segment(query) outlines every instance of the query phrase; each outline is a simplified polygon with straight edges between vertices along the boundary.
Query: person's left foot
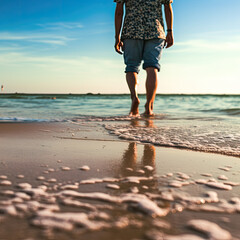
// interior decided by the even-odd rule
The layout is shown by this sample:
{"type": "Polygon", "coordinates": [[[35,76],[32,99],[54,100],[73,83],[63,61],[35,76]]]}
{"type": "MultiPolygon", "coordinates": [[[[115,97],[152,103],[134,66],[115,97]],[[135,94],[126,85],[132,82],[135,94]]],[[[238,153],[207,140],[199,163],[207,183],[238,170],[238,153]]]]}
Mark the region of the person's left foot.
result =
{"type": "Polygon", "coordinates": [[[146,102],[145,107],[145,113],[144,111],[143,116],[150,117],[150,116],[154,116],[153,109],[153,103],[147,104],[146,102]]]}

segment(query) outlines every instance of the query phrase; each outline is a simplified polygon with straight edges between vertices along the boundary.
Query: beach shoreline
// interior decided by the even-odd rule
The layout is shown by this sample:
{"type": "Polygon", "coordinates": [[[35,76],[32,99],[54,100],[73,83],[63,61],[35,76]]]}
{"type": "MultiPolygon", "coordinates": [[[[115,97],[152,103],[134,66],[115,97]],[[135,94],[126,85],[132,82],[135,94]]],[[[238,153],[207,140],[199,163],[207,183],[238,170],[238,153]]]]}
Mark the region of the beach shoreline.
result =
{"type": "MultiPolygon", "coordinates": [[[[240,234],[237,224],[239,214],[234,205],[228,202],[233,198],[239,198],[239,186],[232,186],[232,190],[223,190],[211,188],[205,184],[197,184],[196,180],[203,179],[207,181],[214,178],[218,182],[229,182],[238,183],[240,171],[239,158],[221,155],[168,148],[159,147],[148,144],[137,143],[133,141],[118,140],[117,136],[110,135],[103,127],[97,124],[51,123],[0,123],[0,130],[0,164],[0,181],[8,181],[12,184],[1,184],[1,221],[5,227],[0,230],[0,238],[7,239],[25,239],[29,238],[38,239],[69,239],[70,234],[73,240],[81,235],[81,239],[88,239],[97,235],[101,239],[155,239],[148,236],[151,231],[158,235],[162,234],[167,237],[188,234],[206,239],[206,232],[197,232],[186,226],[187,222],[193,219],[204,219],[216,223],[222,228],[228,231],[236,239],[240,238],[240,234]],[[29,201],[36,201],[42,204],[56,205],[59,209],[55,212],[79,212],[88,213],[85,208],[61,204],[67,199],[76,200],[74,196],[66,198],[62,195],[63,187],[69,185],[69,189],[79,193],[93,193],[100,192],[123,201],[125,195],[130,193],[136,196],[144,195],[163,209],[168,209],[168,214],[164,217],[151,218],[145,208],[142,214],[137,207],[124,201],[120,206],[110,205],[112,209],[108,209],[104,204],[94,212],[103,212],[111,218],[93,217],[94,223],[98,221],[105,227],[95,230],[89,229],[88,225],[81,227],[68,221],[58,220],[73,227],[70,231],[65,230],[58,226],[58,231],[52,226],[50,233],[42,230],[47,228],[43,224],[46,219],[42,219],[36,225],[39,215],[39,209],[34,212],[20,210],[19,204],[26,206],[29,201]],[[27,191],[16,186],[21,183],[29,183],[33,189],[41,186],[46,186],[47,199],[37,196],[31,196],[30,200],[18,198],[19,203],[9,200],[13,199],[13,195],[2,194],[8,190],[14,193],[27,191]],[[221,201],[213,203],[195,204],[194,199],[201,198],[205,201],[205,193],[213,190],[221,201]],[[16,228],[15,236],[8,231],[13,223],[21,225],[24,230],[16,228]],[[16,215],[12,215],[6,211],[6,206],[14,206],[16,210],[16,215]],[[169,193],[168,197],[173,197],[173,200],[163,200],[162,193],[169,193]],[[207,211],[198,206],[215,206],[207,211]],[[89,171],[78,170],[84,166],[90,167],[89,171]],[[51,203],[50,194],[54,194],[55,201],[51,203]],[[227,179],[217,179],[224,175],[227,179]],[[120,235],[115,237],[115,231],[120,235]],[[90,183],[83,183],[90,179],[90,183]],[[224,207],[220,204],[225,201],[224,207]],[[130,219],[127,223],[126,217],[130,219]],[[181,182],[182,186],[177,187],[181,182]]],[[[83,203],[99,206],[99,199],[87,199],[83,203]]]]}

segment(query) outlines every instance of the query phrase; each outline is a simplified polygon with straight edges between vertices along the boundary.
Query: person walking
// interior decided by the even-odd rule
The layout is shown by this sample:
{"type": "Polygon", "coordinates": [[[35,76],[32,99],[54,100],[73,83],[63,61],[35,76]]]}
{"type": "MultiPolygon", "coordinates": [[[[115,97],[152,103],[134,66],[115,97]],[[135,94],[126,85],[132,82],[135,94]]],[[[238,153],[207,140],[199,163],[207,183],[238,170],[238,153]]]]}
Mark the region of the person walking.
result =
{"type": "Polygon", "coordinates": [[[146,80],[146,102],[144,115],[149,116],[153,116],[153,106],[158,83],[157,74],[160,70],[160,66],[159,62],[161,57],[162,51],[164,47],[168,48],[172,46],[174,42],[173,33],[173,16],[172,5],[173,0],[113,0],[116,2],[115,19],[115,48],[116,52],[124,56],[126,79],[130,91],[132,102],[129,116],[139,116],[139,106],[140,102],[137,91],[137,77],[142,60],[143,62],[143,69],[146,70],[147,75],[146,80]],[[163,19],[162,6],[164,6],[164,10],[167,27],[167,35],[165,35],[164,24],[163,19]],[[124,9],[124,5],[126,10],[123,24],[124,9]]]}

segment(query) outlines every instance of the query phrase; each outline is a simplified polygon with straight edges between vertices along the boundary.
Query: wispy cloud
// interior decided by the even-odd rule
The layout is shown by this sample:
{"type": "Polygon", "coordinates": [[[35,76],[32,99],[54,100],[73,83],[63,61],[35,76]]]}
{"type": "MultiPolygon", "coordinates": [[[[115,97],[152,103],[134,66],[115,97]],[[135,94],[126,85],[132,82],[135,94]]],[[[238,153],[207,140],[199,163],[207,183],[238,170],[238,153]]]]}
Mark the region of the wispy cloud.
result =
{"type": "Polygon", "coordinates": [[[58,40],[44,39],[43,40],[40,39],[36,40],[30,40],[28,41],[35,42],[46,44],[61,45],[66,45],[66,41],[64,40],[58,40]]]}
{"type": "Polygon", "coordinates": [[[75,40],[72,38],[56,34],[42,33],[36,33],[30,32],[20,33],[2,32],[0,32],[0,41],[26,41],[42,43],[47,44],[64,45],[69,41],[75,40]]]}
{"type": "MultiPolygon", "coordinates": [[[[29,65],[27,66],[34,65],[42,66],[44,67],[53,69],[54,67],[56,68],[60,68],[62,69],[72,67],[82,67],[82,69],[88,69],[90,64],[91,65],[98,66],[98,70],[99,69],[103,69],[112,68],[118,69],[122,67],[120,66],[119,65],[119,61],[115,61],[111,59],[100,58],[96,58],[88,57],[84,56],[76,58],[57,57],[55,56],[31,56],[27,54],[19,52],[9,52],[7,53],[0,53],[0,64],[5,65],[29,65]]],[[[95,68],[95,72],[96,70],[97,68],[95,68]]]]}
{"type": "Polygon", "coordinates": [[[202,32],[198,32],[194,34],[192,35],[194,35],[198,38],[204,36],[209,37],[207,38],[212,38],[214,37],[220,39],[228,39],[232,36],[236,36],[240,34],[240,30],[238,29],[223,29],[225,30],[210,31],[202,32]]]}
{"type": "Polygon", "coordinates": [[[221,39],[219,40],[211,39],[205,40],[207,39],[198,39],[188,40],[180,42],[175,42],[175,47],[171,49],[171,52],[175,53],[177,52],[181,53],[182,52],[199,52],[199,51],[203,52],[207,52],[208,54],[216,52],[231,52],[235,53],[240,51],[240,36],[236,36],[226,40],[221,39]]]}
{"type": "Polygon", "coordinates": [[[238,50],[240,49],[240,45],[239,40],[234,42],[235,41],[224,41],[220,42],[201,40],[191,40],[189,41],[176,43],[176,46],[186,46],[192,48],[203,48],[207,50],[238,50]]]}
{"type": "Polygon", "coordinates": [[[83,25],[81,23],[77,22],[54,22],[56,23],[52,23],[36,24],[39,26],[43,28],[54,30],[67,29],[74,29],[83,28],[83,25]]]}
{"type": "Polygon", "coordinates": [[[0,52],[7,52],[16,51],[24,49],[23,47],[14,47],[16,46],[5,47],[1,46],[0,48],[0,52]]]}

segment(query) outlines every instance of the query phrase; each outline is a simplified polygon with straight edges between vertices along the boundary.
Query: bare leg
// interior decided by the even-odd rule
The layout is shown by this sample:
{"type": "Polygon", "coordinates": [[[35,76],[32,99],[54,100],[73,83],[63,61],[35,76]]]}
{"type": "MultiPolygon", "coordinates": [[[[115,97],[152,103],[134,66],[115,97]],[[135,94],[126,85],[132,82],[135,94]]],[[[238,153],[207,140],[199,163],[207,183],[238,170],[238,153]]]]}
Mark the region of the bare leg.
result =
{"type": "Polygon", "coordinates": [[[158,70],[157,69],[153,67],[148,67],[150,68],[146,68],[147,75],[146,84],[146,96],[147,100],[145,106],[145,110],[144,114],[149,116],[153,115],[153,105],[155,98],[157,87],[157,74],[158,70]]]}
{"type": "Polygon", "coordinates": [[[156,151],[154,146],[150,144],[145,144],[144,146],[144,150],[142,160],[144,166],[149,165],[153,167],[155,167],[155,161],[156,155],[156,151]]]}
{"type": "Polygon", "coordinates": [[[134,168],[136,167],[137,157],[137,144],[134,142],[130,142],[128,146],[128,148],[124,153],[122,158],[122,162],[121,166],[122,170],[122,175],[126,175],[126,172],[127,172],[128,175],[130,173],[125,170],[127,169],[125,168],[134,168]]]}
{"type": "Polygon", "coordinates": [[[138,108],[140,101],[137,94],[137,73],[135,72],[129,72],[126,74],[126,78],[128,86],[130,91],[132,102],[131,109],[129,115],[131,116],[135,116],[139,115],[139,110],[138,108]]]}

